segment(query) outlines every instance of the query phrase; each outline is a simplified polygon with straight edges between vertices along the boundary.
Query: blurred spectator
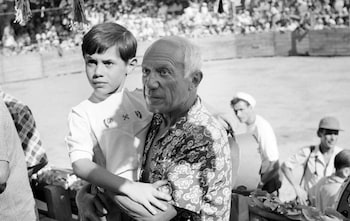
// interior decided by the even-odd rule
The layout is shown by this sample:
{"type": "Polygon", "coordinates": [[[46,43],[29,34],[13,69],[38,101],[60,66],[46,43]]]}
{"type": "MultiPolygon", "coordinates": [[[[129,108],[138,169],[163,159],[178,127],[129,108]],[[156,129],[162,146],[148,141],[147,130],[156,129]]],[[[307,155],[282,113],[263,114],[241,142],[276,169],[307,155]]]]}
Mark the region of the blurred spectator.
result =
{"type": "Polygon", "coordinates": [[[282,170],[286,178],[292,186],[297,197],[298,202],[304,205],[308,205],[308,200],[307,191],[315,185],[322,177],[331,175],[335,171],[334,164],[335,155],[339,153],[342,149],[335,144],[337,144],[339,131],[341,131],[338,119],[331,117],[325,117],[320,120],[317,135],[320,139],[319,144],[306,146],[301,148],[294,154],[289,157],[282,165],[282,170]],[[302,166],[302,175],[299,183],[295,178],[296,173],[292,170],[299,166],[302,166]]]}
{"type": "Polygon", "coordinates": [[[15,39],[14,29],[13,28],[10,24],[10,22],[8,22],[4,28],[3,33],[2,39],[3,45],[6,48],[13,50],[17,47],[17,43],[15,39]]]}
{"type": "MultiPolygon", "coordinates": [[[[350,176],[350,150],[343,150],[335,156],[334,163],[334,167],[336,171],[332,175],[324,177],[315,184],[309,191],[309,197],[311,201],[311,205],[317,208],[322,212],[325,212],[326,209],[334,207],[336,204],[336,200],[339,194],[340,189],[345,180],[350,176]]],[[[335,209],[337,208],[332,208],[335,209]]]]}
{"type": "MultiPolygon", "coordinates": [[[[103,22],[115,22],[127,27],[136,37],[140,41],[147,41],[168,35],[178,35],[195,38],[205,37],[211,35],[243,34],[254,32],[279,31],[292,31],[298,29],[305,29],[341,28],[349,26],[349,14],[350,0],[297,0],[293,1],[275,0],[257,0],[244,2],[244,7],[238,6],[235,13],[229,10],[232,6],[228,0],[223,2],[224,9],[223,13],[218,13],[215,4],[211,1],[187,1],[183,0],[171,1],[152,1],[138,0],[124,1],[120,0],[100,1],[90,0],[86,2],[85,13],[90,26],[103,22]]],[[[14,24],[9,24],[4,31],[2,42],[5,48],[2,53],[7,54],[25,53],[29,51],[46,51],[54,49],[63,50],[79,46],[84,32],[77,35],[77,31],[72,28],[69,15],[70,7],[67,1],[61,1],[60,5],[53,9],[49,8],[55,3],[44,0],[45,4],[44,9],[35,14],[28,24],[27,32],[21,33],[13,29],[14,24]]],[[[38,4],[38,8],[43,7],[38,4]]]]}

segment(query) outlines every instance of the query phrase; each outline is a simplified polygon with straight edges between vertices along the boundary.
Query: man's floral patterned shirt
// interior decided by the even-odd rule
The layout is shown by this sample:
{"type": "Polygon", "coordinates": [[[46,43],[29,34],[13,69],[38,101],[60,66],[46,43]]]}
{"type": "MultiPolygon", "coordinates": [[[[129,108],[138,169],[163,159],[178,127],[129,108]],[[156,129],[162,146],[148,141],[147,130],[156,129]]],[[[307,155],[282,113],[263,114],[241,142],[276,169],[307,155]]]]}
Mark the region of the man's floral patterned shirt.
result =
{"type": "Polygon", "coordinates": [[[228,221],[230,214],[232,165],[230,156],[231,156],[226,132],[218,122],[201,103],[200,98],[197,98],[196,102],[190,109],[186,116],[179,119],[157,142],[153,142],[155,137],[158,132],[163,119],[161,114],[154,114],[146,140],[143,161],[143,169],[146,162],[146,157],[152,157],[147,161],[151,162],[147,172],[143,174],[142,179],[152,183],[159,180],[169,180],[168,184],[165,188],[171,195],[173,199],[171,203],[177,209],[178,213],[174,220],[218,220],[228,221]],[[149,174],[147,178],[145,174],[149,174]]]}

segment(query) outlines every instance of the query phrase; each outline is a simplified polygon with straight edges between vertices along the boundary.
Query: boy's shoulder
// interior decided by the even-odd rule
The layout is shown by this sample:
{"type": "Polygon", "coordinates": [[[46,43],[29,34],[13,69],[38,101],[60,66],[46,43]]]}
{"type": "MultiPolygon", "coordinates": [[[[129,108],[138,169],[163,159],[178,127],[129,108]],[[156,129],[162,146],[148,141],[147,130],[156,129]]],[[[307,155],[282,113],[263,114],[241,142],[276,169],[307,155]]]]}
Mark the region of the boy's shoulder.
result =
{"type": "Polygon", "coordinates": [[[88,108],[91,104],[91,102],[87,99],[86,99],[82,101],[71,108],[73,110],[77,110],[84,109],[88,108]]]}
{"type": "Polygon", "coordinates": [[[144,104],[145,102],[144,98],[143,91],[142,89],[137,88],[132,90],[124,89],[123,94],[124,92],[123,96],[127,96],[129,99],[134,100],[136,101],[134,102],[138,102],[144,104]]]}

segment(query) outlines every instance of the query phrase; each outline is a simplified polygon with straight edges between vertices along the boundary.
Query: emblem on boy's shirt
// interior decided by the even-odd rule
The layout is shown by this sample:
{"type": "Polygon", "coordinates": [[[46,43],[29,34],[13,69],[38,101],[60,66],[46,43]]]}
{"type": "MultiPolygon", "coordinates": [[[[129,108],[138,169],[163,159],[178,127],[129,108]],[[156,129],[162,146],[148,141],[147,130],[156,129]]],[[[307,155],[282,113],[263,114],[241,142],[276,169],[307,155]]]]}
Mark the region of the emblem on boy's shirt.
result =
{"type": "Polygon", "coordinates": [[[134,110],[135,115],[140,119],[142,119],[142,115],[140,111],[136,110],[135,112],[134,110]]]}
{"type": "Polygon", "coordinates": [[[104,118],[104,123],[107,128],[110,128],[113,121],[113,118],[106,118],[105,120],[104,118]]]}
{"type": "Polygon", "coordinates": [[[122,116],[123,120],[125,120],[130,119],[128,114],[123,114],[122,116]]]}

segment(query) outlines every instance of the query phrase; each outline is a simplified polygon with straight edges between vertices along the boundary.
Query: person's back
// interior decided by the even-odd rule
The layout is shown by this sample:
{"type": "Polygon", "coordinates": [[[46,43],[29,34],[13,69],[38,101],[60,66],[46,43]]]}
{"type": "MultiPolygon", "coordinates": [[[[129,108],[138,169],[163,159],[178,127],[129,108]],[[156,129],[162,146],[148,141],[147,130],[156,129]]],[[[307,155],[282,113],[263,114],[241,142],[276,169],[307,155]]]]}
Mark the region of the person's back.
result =
{"type": "Polygon", "coordinates": [[[0,170],[0,174],[3,174],[3,167],[1,166],[3,163],[7,164],[8,174],[7,180],[5,181],[6,185],[5,189],[0,195],[0,220],[5,221],[19,221],[26,220],[30,221],[37,220],[34,197],[31,189],[29,183],[24,155],[19,138],[9,112],[2,99],[0,97],[0,170]]]}
{"type": "Polygon", "coordinates": [[[35,173],[48,164],[48,159],[46,153],[46,151],[43,146],[40,138],[40,134],[36,126],[36,123],[33,115],[29,107],[11,95],[0,90],[0,96],[3,100],[10,113],[14,123],[21,142],[24,153],[28,171],[28,175],[30,176],[35,173]]]}
{"type": "Polygon", "coordinates": [[[332,175],[323,178],[319,181],[310,189],[308,193],[311,204],[323,212],[330,207],[334,207],[337,198],[339,193],[339,191],[345,180],[349,177],[350,173],[350,150],[341,150],[335,157],[334,162],[334,166],[336,170],[332,175]]]}

